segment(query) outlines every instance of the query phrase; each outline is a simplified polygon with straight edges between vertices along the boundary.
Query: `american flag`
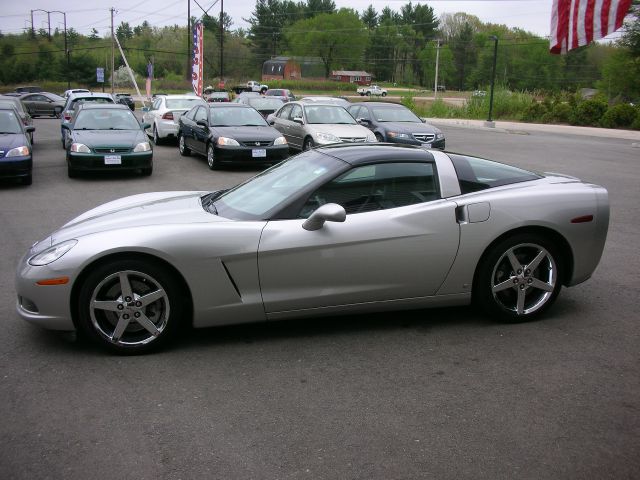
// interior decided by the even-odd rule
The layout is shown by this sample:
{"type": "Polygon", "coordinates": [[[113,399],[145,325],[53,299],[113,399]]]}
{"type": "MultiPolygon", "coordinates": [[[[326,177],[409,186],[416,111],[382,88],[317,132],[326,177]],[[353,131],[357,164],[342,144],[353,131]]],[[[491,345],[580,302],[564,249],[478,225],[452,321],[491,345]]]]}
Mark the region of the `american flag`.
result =
{"type": "Polygon", "coordinates": [[[553,0],[551,26],[550,53],[564,53],[568,51],[588,44],[592,41],[600,39],[617,30],[623,25],[624,18],[630,7],[632,0],[553,0]]]}
{"type": "Polygon", "coordinates": [[[194,92],[199,96],[201,96],[203,92],[203,25],[201,21],[194,24],[193,31],[193,45],[192,68],[192,83],[194,92]]]}

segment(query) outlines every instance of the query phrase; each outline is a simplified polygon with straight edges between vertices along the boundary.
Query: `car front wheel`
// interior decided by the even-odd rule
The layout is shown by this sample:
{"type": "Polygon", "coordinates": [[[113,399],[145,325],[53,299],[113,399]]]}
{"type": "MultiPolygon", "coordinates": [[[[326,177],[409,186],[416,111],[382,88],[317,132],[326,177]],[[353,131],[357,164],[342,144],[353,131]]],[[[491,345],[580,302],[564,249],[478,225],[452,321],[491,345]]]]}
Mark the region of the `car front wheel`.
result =
{"type": "Polygon", "coordinates": [[[519,234],[501,241],[488,251],[480,263],[474,286],[474,300],[490,315],[509,322],[518,322],[527,321],[540,315],[555,301],[561,288],[562,270],[563,266],[555,245],[544,237],[532,234],[519,234]]]}
{"type": "Polygon", "coordinates": [[[158,133],[157,128],[154,124],[153,129],[153,141],[155,145],[160,145],[162,141],[158,133]]]}
{"type": "Polygon", "coordinates": [[[207,162],[208,166],[211,170],[215,170],[219,168],[219,164],[216,158],[215,153],[214,146],[211,144],[209,144],[207,150],[207,162]]]}
{"type": "Polygon", "coordinates": [[[179,153],[183,156],[189,156],[191,152],[189,148],[186,145],[185,140],[183,135],[179,133],[178,139],[178,143],[179,153]]]}
{"type": "Polygon", "coordinates": [[[304,151],[309,150],[314,148],[314,142],[312,138],[311,137],[307,137],[304,142],[303,147],[303,149],[304,151]]]}
{"type": "Polygon", "coordinates": [[[93,341],[116,353],[132,354],[143,353],[159,348],[175,337],[179,327],[180,320],[185,314],[184,295],[179,285],[168,271],[160,266],[150,262],[134,259],[122,259],[103,264],[90,273],[84,281],[79,293],[78,328],[93,341]]]}

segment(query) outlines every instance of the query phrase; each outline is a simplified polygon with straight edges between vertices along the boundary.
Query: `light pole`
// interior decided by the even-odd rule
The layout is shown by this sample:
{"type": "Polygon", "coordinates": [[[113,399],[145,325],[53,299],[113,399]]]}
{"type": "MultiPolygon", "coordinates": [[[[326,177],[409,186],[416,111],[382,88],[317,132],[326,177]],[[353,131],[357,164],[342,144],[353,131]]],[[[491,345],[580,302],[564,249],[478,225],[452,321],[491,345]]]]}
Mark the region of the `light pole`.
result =
{"type": "Polygon", "coordinates": [[[48,37],[51,41],[51,32],[50,17],[51,13],[59,13],[63,15],[64,27],[64,46],[67,63],[66,75],[67,79],[68,89],[70,88],[69,69],[70,60],[69,59],[69,53],[67,35],[66,13],[61,11],[53,10],[55,11],[49,11],[41,9],[35,9],[31,11],[32,36],[35,36],[33,16],[33,12],[42,12],[47,14],[48,20],[48,37]]]}
{"type": "Polygon", "coordinates": [[[494,40],[494,52],[492,72],[490,92],[489,110],[488,119],[486,123],[487,126],[494,127],[495,125],[492,119],[493,102],[494,94],[494,90],[496,70],[497,52],[498,40],[497,36],[491,36],[490,38],[494,40]]]}

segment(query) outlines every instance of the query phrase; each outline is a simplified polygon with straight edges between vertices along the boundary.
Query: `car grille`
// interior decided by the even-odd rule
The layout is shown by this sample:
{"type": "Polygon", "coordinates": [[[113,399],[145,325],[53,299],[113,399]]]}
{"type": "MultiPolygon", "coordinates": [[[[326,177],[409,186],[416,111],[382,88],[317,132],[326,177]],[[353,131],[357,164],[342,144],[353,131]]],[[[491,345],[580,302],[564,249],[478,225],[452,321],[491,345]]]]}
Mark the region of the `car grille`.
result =
{"type": "Polygon", "coordinates": [[[413,135],[415,139],[421,142],[431,142],[435,139],[435,135],[433,134],[414,133],[411,135],[413,135]]]}
{"type": "Polygon", "coordinates": [[[97,153],[105,154],[122,153],[127,153],[131,151],[131,148],[123,147],[118,147],[114,148],[96,148],[93,150],[97,153]]]}
{"type": "Polygon", "coordinates": [[[366,142],[366,137],[340,137],[340,140],[343,142],[353,143],[360,142],[366,142]]]}
{"type": "Polygon", "coordinates": [[[248,141],[242,142],[243,146],[252,147],[259,147],[270,146],[273,142],[268,140],[266,141],[248,141]]]}

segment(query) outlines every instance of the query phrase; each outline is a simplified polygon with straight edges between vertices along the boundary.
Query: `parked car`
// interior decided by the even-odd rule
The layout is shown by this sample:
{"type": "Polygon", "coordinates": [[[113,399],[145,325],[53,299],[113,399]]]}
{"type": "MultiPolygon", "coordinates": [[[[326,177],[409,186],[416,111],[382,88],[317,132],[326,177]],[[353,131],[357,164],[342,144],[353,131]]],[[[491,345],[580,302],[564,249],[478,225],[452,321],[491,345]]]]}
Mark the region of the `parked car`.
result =
{"type": "Polygon", "coordinates": [[[380,102],[360,102],[352,105],[348,108],[349,113],[356,119],[358,123],[370,129],[375,135],[379,142],[388,142],[420,145],[430,148],[445,149],[445,137],[441,130],[427,123],[418,117],[408,108],[399,104],[380,102]]]}
{"type": "Polygon", "coordinates": [[[295,96],[290,90],[286,89],[270,89],[265,92],[264,96],[280,98],[284,102],[292,101],[297,100],[295,96]]]}
{"type": "Polygon", "coordinates": [[[241,103],[250,106],[254,108],[265,118],[279,109],[284,103],[280,98],[276,97],[271,97],[259,96],[255,97],[249,96],[240,99],[237,103],[241,103]]]}
{"type": "Polygon", "coordinates": [[[342,142],[376,142],[375,135],[366,128],[358,124],[345,108],[337,105],[317,103],[296,102],[285,103],[279,110],[269,117],[269,122],[284,135],[291,148],[302,150],[307,150],[316,146],[342,142]]]}
{"type": "Polygon", "coordinates": [[[157,145],[161,144],[165,139],[172,138],[176,138],[178,133],[178,121],[180,116],[196,105],[201,105],[206,106],[206,102],[202,98],[191,95],[160,95],[155,98],[152,105],[148,110],[143,109],[143,121],[150,126],[147,131],[147,134],[153,137],[153,141],[157,145]]]}
{"type": "Polygon", "coordinates": [[[17,93],[27,93],[42,92],[43,90],[41,87],[37,86],[20,86],[13,90],[17,93]]]}
{"type": "Polygon", "coordinates": [[[14,107],[5,105],[0,105],[0,178],[16,178],[26,185],[31,185],[32,181],[32,147],[29,139],[28,134],[33,132],[34,127],[30,126],[24,126],[19,114],[14,107]]]}
{"type": "Polygon", "coordinates": [[[209,169],[218,169],[223,163],[255,165],[275,164],[288,156],[289,150],[285,138],[276,130],[268,125],[262,116],[253,108],[242,104],[226,103],[211,103],[204,106],[197,105],[179,118],[178,145],[181,156],[189,156],[191,152],[206,156],[209,169]]]}
{"type": "Polygon", "coordinates": [[[63,128],[63,124],[70,122],[74,113],[75,106],[79,103],[92,103],[113,104],[114,102],[113,98],[109,93],[89,92],[81,92],[79,93],[73,93],[68,96],[61,115],[61,139],[62,149],[66,148],[66,134],[69,131],[63,128]]]}
{"type": "Polygon", "coordinates": [[[234,96],[232,102],[235,103],[244,103],[246,98],[260,98],[264,95],[258,92],[242,92],[234,96]]]}
{"type": "Polygon", "coordinates": [[[381,87],[377,85],[372,85],[363,87],[355,89],[357,93],[361,96],[380,96],[385,97],[388,93],[387,89],[381,87]]]}
{"type": "Polygon", "coordinates": [[[471,156],[451,154],[414,146],[385,144],[353,145],[338,144],[308,151],[291,158],[232,189],[212,192],[155,192],[121,198],[85,212],[31,247],[19,263],[16,276],[17,312],[22,319],[53,330],[78,330],[101,346],[119,353],[144,353],[172,342],[182,326],[207,327],[227,324],[387,310],[475,304],[493,320],[520,322],[540,318],[553,304],[563,286],[575,286],[589,279],[598,265],[605,243],[609,220],[608,193],[604,188],[563,175],[536,173],[471,156]]]}
{"type": "Polygon", "coordinates": [[[300,102],[307,103],[315,103],[332,104],[341,106],[345,107],[345,108],[352,104],[347,99],[339,97],[312,96],[307,96],[299,99],[300,102]]]}
{"type": "Polygon", "coordinates": [[[78,88],[74,89],[70,89],[65,91],[63,95],[64,99],[68,98],[69,95],[75,93],[87,93],[91,91],[87,89],[78,88]]]}
{"type": "Polygon", "coordinates": [[[72,178],[83,172],[95,171],[134,170],[139,171],[144,175],[151,175],[153,168],[153,150],[144,131],[143,127],[128,107],[117,104],[103,104],[90,102],[81,105],[71,123],[63,123],[63,128],[68,131],[66,147],[67,155],[68,176],[72,178]]]}
{"type": "Polygon", "coordinates": [[[16,110],[25,129],[28,127],[33,127],[27,132],[31,144],[35,143],[34,142],[34,135],[35,129],[31,115],[26,111],[24,106],[20,99],[14,96],[0,95],[0,107],[12,107],[16,110]]]}
{"type": "Polygon", "coordinates": [[[224,91],[223,92],[219,91],[215,91],[209,93],[206,99],[207,102],[230,102],[230,95],[228,92],[224,91]]]}
{"type": "Polygon", "coordinates": [[[32,117],[43,116],[51,116],[59,119],[65,105],[65,99],[58,95],[47,92],[40,92],[38,93],[28,93],[21,96],[20,100],[24,105],[26,109],[32,117]]]}
{"type": "Polygon", "coordinates": [[[132,97],[131,94],[125,93],[116,93],[114,99],[116,103],[124,104],[130,108],[130,110],[135,111],[135,102],[132,97]]]}

